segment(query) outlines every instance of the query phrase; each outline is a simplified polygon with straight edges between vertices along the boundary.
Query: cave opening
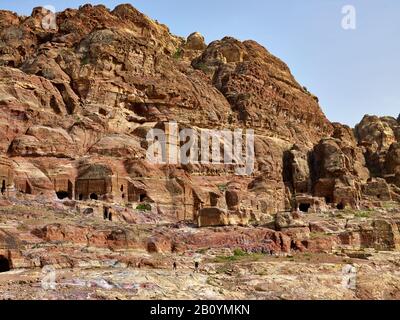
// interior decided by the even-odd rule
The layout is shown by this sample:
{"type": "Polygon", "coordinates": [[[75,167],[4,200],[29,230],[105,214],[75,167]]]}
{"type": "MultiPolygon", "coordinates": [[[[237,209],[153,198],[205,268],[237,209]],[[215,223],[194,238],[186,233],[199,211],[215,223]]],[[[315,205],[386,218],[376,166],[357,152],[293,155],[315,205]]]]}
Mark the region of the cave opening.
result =
{"type": "Polygon", "coordinates": [[[32,194],[32,189],[31,185],[27,182],[26,181],[26,185],[25,192],[27,194],[32,194]]]}
{"type": "Polygon", "coordinates": [[[5,257],[1,255],[0,256],[0,273],[2,272],[6,272],[10,270],[10,265],[9,260],[5,257]]]}
{"type": "Polygon", "coordinates": [[[345,204],[341,202],[342,203],[337,204],[337,209],[340,210],[344,210],[345,208],[345,204]]]}
{"type": "Polygon", "coordinates": [[[299,210],[305,213],[309,213],[308,212],[311,206],[309,203],[301,203],[299,206],[299,210]]]}
{"type": "Polygon", "coordinates": [[[93,200],[98,200],[98,195],[96,193],[92,193],[90,196],[90,199],[93,200]]]}
{"type": "Polygon", "coordinates": [[[332,198],[330,196],[326,196],[325,199],[326,204],[331,204],[332,202],[332,198]]]}
{"type": "Polygon", "coordinates": [[[140,194],[139,198],[139,202],[144,202],[146,197],[146,194],[140,194]]]}
{"type": "Polygon", "coordinates": [[[62,200],[68,198],[69,198],[69,193],[65,191],[60,191],[56,192],[56,194],[58,198],[58,199],[62,200]]]}

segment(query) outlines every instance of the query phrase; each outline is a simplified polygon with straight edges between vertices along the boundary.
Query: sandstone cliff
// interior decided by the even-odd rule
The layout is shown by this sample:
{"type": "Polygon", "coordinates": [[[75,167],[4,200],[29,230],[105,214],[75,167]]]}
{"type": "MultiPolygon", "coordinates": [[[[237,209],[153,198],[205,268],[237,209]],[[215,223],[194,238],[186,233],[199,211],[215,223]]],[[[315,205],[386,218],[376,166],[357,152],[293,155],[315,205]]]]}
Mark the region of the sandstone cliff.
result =
{"type": "Polygon", "coordinates": [[[241,41],[228,37],[206,44],[200,33],[193,33],[186,39],[172,35],[167,27],[145,16],[130,5],[120,5],[111,10],[101,5],[85,5],[77,9],[69,9],[57,14],[57,29],[46,30],[41,22],[47,11],[36,7],[30,17],[20,17],[9,11],[0,11],[0,128],[2,135],[0,142],[0,172],[3,196],[24,199],[43,198],[48,201],[70,200],[83,201],[92,200],[124,204],[140,208],[148,205],[158,212],[178,220],[199,221],[204,225],[246,224],[250,221],[268,221],[271,214],[286,210],[319,211],[329,207],[359,207],[364,201],[399,200],[399,123],[397,119],[366,117],[353,134],[350,128],[329,122],[321,110],[317,99],[295,80],[287,65],[254,41],[241,41]],[[255,132],[255,169],[251,175],[240,177],[227,165],[190,164],[186,165],[156,165],[146,161],[146,134],[153,128],[164,128],[168,121],[176,121],[179,128],[232,130],[252,128],[255,132]]]}

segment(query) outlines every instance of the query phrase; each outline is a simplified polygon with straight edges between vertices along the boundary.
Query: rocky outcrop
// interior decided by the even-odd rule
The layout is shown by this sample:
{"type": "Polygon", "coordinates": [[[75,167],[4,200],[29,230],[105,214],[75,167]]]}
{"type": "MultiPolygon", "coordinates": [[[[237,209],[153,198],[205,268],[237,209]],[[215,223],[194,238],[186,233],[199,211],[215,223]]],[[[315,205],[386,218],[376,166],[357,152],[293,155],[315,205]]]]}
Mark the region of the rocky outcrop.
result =
{"type": "Polygon", "coordinates": [[[42,126],[32,126],[27,131],[25,135],[15,138],[9,149],[9,154],[13,156],[34,157],[45,157],[68,158],[73,158],[77,152],[77,148],[69,134],[63,128],[53,128],[42,126]]]}
{"type": "Polygon", "coordinates": [[[340,234],[339,237],[342,245],[347,245],[353,248],[373,248],[382,251],[387,251],[400,250],[400,236],[398,222],[388,219],[373,219],[362,224],[356,223],[348,222],[347,231],[340,234]]]}
{"type": "Polygon", "coordinates": [[[290,192],[292,207],[308,213],[310,207],[314,211],[325,211],[324,203],[329,206],[333,205],[339,209],[343,209],[347,206],[358,207],[362,194],[361,186],[369,179],[370,175],[368,170],[365,166],[365,161],[362,149],[358,146],[354,136],[350,128],[346,126],[334,123],[332,136],[322,139],[316,144],[312,150],[300,147],[296,145],[284,154],[284,170],[283,179],[290,192]]]}
{"type": "Polygon", "coordinates": [[[239,225],[247,225],[250,219],[250,216],[243,214],[239,212],[235,213],[236,212],[229,212],[213,207],[215,208],[209,207],[211,208],[204,208],[199,211],[197,221],[197,225],[200,227],[214,227],[218,226],[239,225]]]}
{"type": "Polygon", "coordinates": [[[366,115],[356,127],[355,130],[359,143],[363,148],[367,165],[373,176],[383,176],[388,170],[390,174],[393,159],[389,159],[388,167],[386,170],[386,159],[388,151],[391,147],[392,144],[398,142],[400,138],[400,126],[397,120],[391,117],[380,117],[366,115]]]}
{"type": "Polygon", "coordinates": [[[400,142],[392,143],[386,155],[385,164],[385,173],[388,174],[393,174],[395,175],[400,173],[400,142]]]}
{"type": "Polygon", "coordinates": [[[268,133],[294,141],[309,142],[315,142],[320,137],[331,132],[331,126],[319,108],[317,98],[299,85],[291,74],[287,66],[280,60],[272,55],[264,48],[254,41],[241,42],[233,38],[227,37],[219,41],[212,42],[199,58],[195,59],[192,64],[195,68],[201,70],[210,77],[218,90],[223,93],[235,113],[235,117],[239,122],[268,133]]]}
{"type": "Polygon", "coordinates": [[[51,243],[57,242],[66,243],[72,243],[75,245],[84,245],[96,247],[125,248],[143,248],[145,247],[143,243],[137,241],[134,235],[127,230],[118,229],[100,230],[96,230],[96,228],[91,226],[81,226],[73,225],[73,226],[58,224],[50,224],[38,229],[33,229],[32,234],[45,241],[51,243]]]}

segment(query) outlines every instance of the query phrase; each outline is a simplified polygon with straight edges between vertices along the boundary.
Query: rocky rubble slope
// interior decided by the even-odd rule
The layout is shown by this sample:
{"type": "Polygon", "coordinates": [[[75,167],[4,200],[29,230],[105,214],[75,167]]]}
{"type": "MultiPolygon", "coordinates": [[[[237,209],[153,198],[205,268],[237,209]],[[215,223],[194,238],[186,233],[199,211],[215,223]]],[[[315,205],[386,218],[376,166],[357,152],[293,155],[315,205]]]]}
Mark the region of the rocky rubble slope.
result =
{"type": "Polygon", "coordinates": [[[241,227],[199,228],[162,222],[162,216],[122,211],[123,215],[136,219],[137,224],[116,219],[112,222],[104,220],[101,214],[84,207],[74,210],[47,206],[37,207],[33,203],[24,205],[3,205],[0,210],[0,298],[7,299],[219,299],[398,299],[400,280],[398,269],[400,241],[400,206],[384,210],[367,212],[351,211],[306,216],[278,215],[273,225],[261,227],[241,227]],[[194,273],[194,261],[201,263],[199,273],[194,273]],[[174,261],[177,265],[177,270],[172,269],[174,261]]]}

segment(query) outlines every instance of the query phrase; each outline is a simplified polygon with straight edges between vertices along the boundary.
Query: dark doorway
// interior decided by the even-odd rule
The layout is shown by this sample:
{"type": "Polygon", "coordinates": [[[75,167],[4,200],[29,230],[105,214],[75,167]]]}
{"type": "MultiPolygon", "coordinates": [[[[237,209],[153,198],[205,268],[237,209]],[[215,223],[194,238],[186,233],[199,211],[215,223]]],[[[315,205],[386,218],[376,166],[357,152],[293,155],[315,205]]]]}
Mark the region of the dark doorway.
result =
{"type": "Polygon", "coordinates": [[[6,272],[10,270],[10,264],[8,259],[3,256],[0,256],[0,272],[6,272]]]}
{"type": "Polygon", "coordinates": [[[83,195],[81,194],[79,194],[79,200],[82,201],[83,199],[83,195]]]}
{"type": "MultiPolygon", "coordinates": [[[[210,198],[210,203],[211,207],[216,207],[218,204],[219,196],[216,194],[212,192],[209,194],[210,198]]],[[[233,199],[232,202],[236,202],[235,200],[237,199],[233,199]]],[[[237,198],[235,196],[235,195],[233,197],[237,198]]],[[[228,194],[231,195],[231,193],[228,194]]],[[[232,196],[231,197],[232,199],[232,196]]]]}
{"type": "Polygon", "coordinates": [[[109,211],[110,211],[108,207],[104,207],[104,215],[103,213],[104,220],[107,220],[109,216],[109,211]]]}
{"type": "Polygon", "coordinates": [[[326,204],[328,204],[332,203],[332,198],[328,196],[326,196],[325,199],[326,204]]]}
{"type": "Polygon", "coordinates": [[[26,181],[26,186],[25,193],[28,194],[32,194],[32,190],[31,185],[27,182],[26,181]]]}
{"type": "Polygon", "coordinates": [[[120,190],[122,193],[124,190],[124,186],[122,184],[120,190]]]}
{"type": "Polygon", "coordinates": [[[69,193],[65,191],[60,191],[56,192],[58,199],[62,200],[68,198],[69,198],[69,193]]]}
{"type": "Polygon", "coordinates": [[[140,202],[144,202],[146,197],[146,194],[140,194],[139,199],[140,202]]]}
{"type": "Polygon", "coordinates": [[[98,195],[95,193],[93,193],[90,195],[90,199],[94,200],[98,200],[98,195]]]}
{"type": "Polygon", "coordinates": [[[311,206],[309,203],[301,203],[299,206],[299,210],[303,212],[308,213],[309,210],[311,206]]]}
{"type": "Polygon", "coordinates": [[[4,194],[6,190],[6,184],[5,180],[2,181],[1,194],[4,194]]]}
{"type": "Polygon", "coordinates": [[[337,209],[340,210],[344,210],[345,209],[345,205],[343,203],[339,203],[337,206],[337,209]]]}
{"type": "Polygon", "coordinates": [[[69,199],[73,199],[74,191],[73,193],[74,187],[74,186],[71,181],[68,180],[68,195],[69,199]]]}
{"type": "Polygon", "coordinates": [[[109,216],[109,221],[112,221],[112,212],[110,212],[108,218],[109,216]]]}

